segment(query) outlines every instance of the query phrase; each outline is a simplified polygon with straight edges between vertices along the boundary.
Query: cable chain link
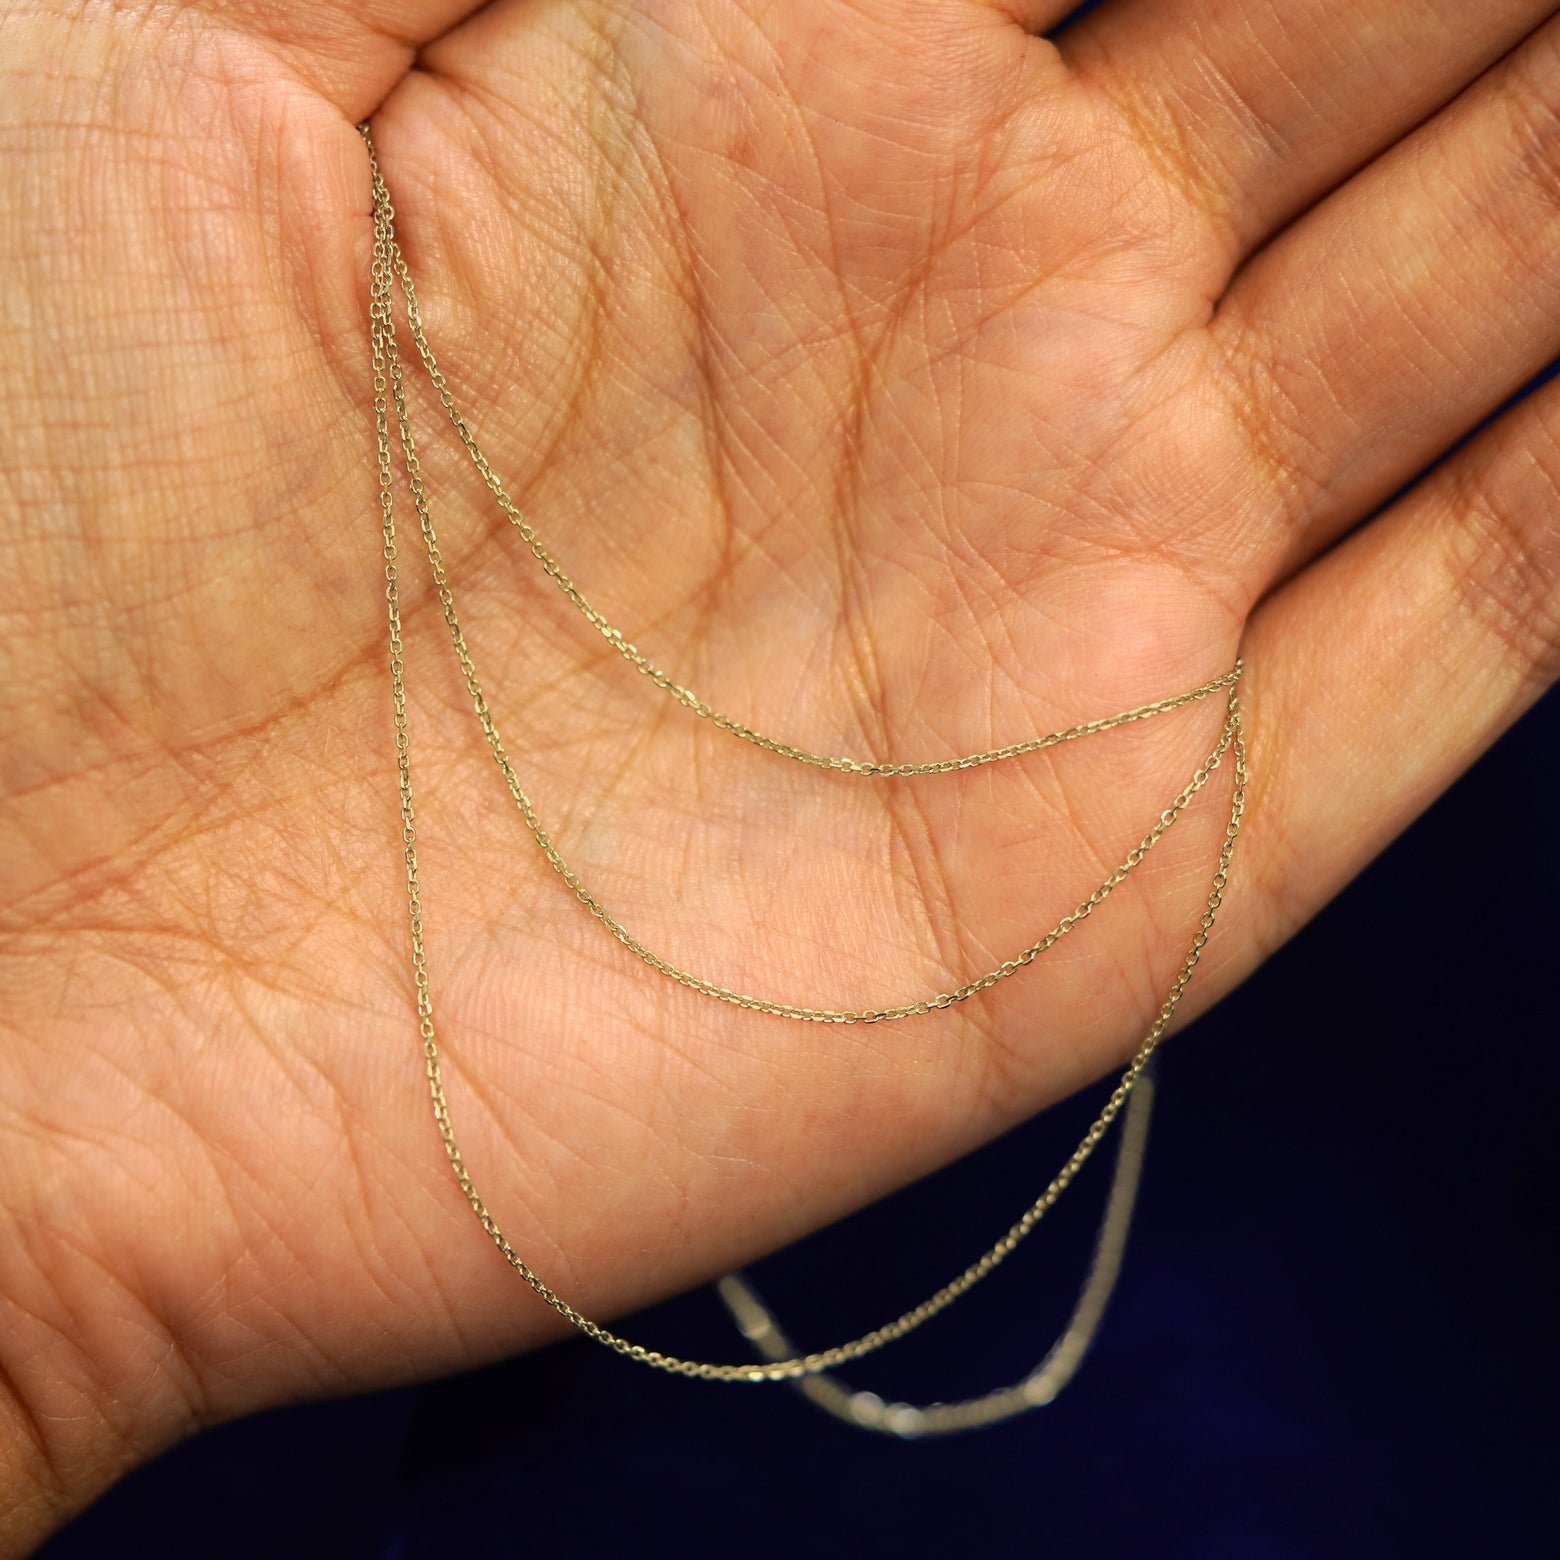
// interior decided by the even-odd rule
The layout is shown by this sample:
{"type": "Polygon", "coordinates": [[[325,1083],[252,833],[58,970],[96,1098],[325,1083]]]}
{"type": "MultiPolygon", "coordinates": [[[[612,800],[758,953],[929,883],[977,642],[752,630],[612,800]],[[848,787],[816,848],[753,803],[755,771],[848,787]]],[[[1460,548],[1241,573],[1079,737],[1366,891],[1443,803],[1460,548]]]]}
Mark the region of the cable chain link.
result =
{"type": "MultiPolygon", "coordinates": [[[[716,723],[772,751],[822,767],[863,774],[917,774],[971,768],[1182,706],[1227,687],[1229,713],[1218,745],[1126,861],[1075,911],[1023,954],[958,990],[895,1009],[857,1011],[802,1008],[731,993],[662,961],[618,926],[565,864],[534,814],[503,748],[463,638],[426,501],[409,422],[392,305],[392,288],[398,275],[412,309],[414,296],[394,236],[394,214],[367,124],[360,126],[370,162],[374,202],[374,236],[370,294],[372,377],[398,788],[419,1032],[436,1127],[458,1185],[484,1231],[510,1266],[539,1298],[581,1332],[615,1352],[671,1374],[708,1381],[757,1383],[814,1378],[899,1340],[935,1316],[1000,1265],[1061,1197],[1137,1090],[1191,978],[1217,917],[1244,811],[1248,769],[1237,688],[1242,666],[1187,694],[1005,749],[927,765],[862,764],[786,747],[723,718],[716,723]],[[487,740],[536,842],[582,903],[638,957],[691,989],[764,1012],[828,1022],[867,1022],[927,1012],[983,991],[1027,964],[1097,906],[1163,835],[1229,752],[1235,775],[1230,814],[1211,887],[1195,933],[1153,1024],[1107,1100],[1069,1159],[1006,1233],[941,1289],[881,1327],[829,1349],[730,1365],[687,1359],[633,1343],[578,1311],[545,1283],[507,1239],[475,1186],[457,1142],[441,1075],[422,918],[399,587],[399,556],[393,510],[394,480],[389,428],[393,403],[407,475],[445,617],[487,740]]],[[[511,515],[548,571],[587,617],[620,647],[622,638],[584,602],[514,511],[511,515]]],[[[1074,1314],[1075,1323],[1099,1275],[1113,1208],[1131,1195],[1124,1191],[1124,1146],[1094,1263],[1074,1314]]],[[[924,1415],[939,1407],[967,1412],[971,1424],[1000,1418],[997,1393],[967,1405],[935,1405],[927,1410],[893,1407],[924,1415]]],[[[684,703],[683,691],[634,651],[627,659],[684,703]]],[[[464,426],[439,376],[435,382],[458,430],[464,426]]],[[[727,1299],[742,1306],[741,1280],[727,1280],[727,1299]]],[[[687,706],[713,720],[717,713],[696,699],[687,706]]],[[[467,447],[487,475],[491,472],[471,440],[467,447]]],[[[1101,1312],[1114,1271],[1098,1297],[1101,1312]]],[[[914,1423],[901,1414],[895,1434],[914,1423]]],[[[494,478],[489,484],[511,511],[494,478]]]]}
{"type": "Polygon", "coordinates": [[[504,489],[456,403],[425,335],[412,275],[392,231],[389,241],[392,266],[403,294],[409,329],[426,372],[451,423],[481,477],[537,562],[579,612],[625,660],[655,685],[700,718],[770,753],[832,772],[873,777],[908,777],[959,772],[1039,751],[1184,707],[1234,685],[1241,675],[1240,665],[1197,688],[1116,714],[1023,741],[954,758],[915,762],[861,760],[819,753],[772,738],[719,711],[651,662],[594,608],[542,542],[534,527],[504,489]]]}
{"type": "MultiPolygon", "coordinates": [[[[959,1402],[935,1402],[923,1405],[885,1401],[875,1392],[857,1390],[827,1371],[801,1378],[793,1384],[819,1409],[855,1427],[907,1439],[950,1434],[992,1425],[1053,1401],[1072,1380],[1094,1340],[1118,1279],[1138,1192],[1155,1087],[1151,1063],[1140,1076],[1123,1115],[1112,1179],[1088,1268],[1066,1325],[1042,1360],[1020,1381],[959,1402]]],[[[795,1356],[796,1347],[742,1274],[729,1274],[716,1284],[717,1293],[740,1331],[766,1360],[795,1356]]]]}

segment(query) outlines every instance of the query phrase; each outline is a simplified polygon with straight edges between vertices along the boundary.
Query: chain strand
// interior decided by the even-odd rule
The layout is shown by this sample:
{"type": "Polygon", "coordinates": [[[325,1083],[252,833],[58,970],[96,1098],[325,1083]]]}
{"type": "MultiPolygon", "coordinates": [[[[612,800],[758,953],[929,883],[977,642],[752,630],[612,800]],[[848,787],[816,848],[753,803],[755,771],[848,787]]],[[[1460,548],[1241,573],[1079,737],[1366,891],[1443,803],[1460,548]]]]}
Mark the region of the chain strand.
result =
{"type": "Polygon", "coordinates": [[[403,294],[409,330],[427,374],[450,421],[476,469],[537,562],[579,612],[623,658],[652,683],[697,716],[763,750],[800,763],[844,774],[877,777],[906,777],[960,772],[1039,751],[1185,707],[1233,685],[1242,674],[1239,666],[1191,690],[1112,715],[1011,744],[958,757],[916,762],[862,760],[820,753],[770,737],[716,709],[647,658],[591,604],[540,539],[538,533],[501,484],[456,402],[426,338],[413,279],[392,228],[389,239],[391,261],[403,294]]]}
{"type": "Polygon", "coordinates": [[[671,1374],[719,1382],[772,1382],[813,1376],[866,1356],[925,1324],[994,1270],[1034,1229],[1074,1179],[1127,1104],[1167,1030],[1215,924],[1245,806],[1246,750],[1235,683],[1229,682],[1228,740],[1220,746],[1232,752],[1235,776],[1229,818],[1204,910],[1175,978],[1145,1038],[1071,1156],[1034,1201],[996,1242],[933,1295],[880,1327],[833,1348],[760,1362],[718,1363],[688,1359],[634,1343],[584,1315],[547,1285],[513,1246],[483,1202],[457,1142],[442,1079],[423,926],[399,588],[399,557],[393,510],[394,480],[389,427],[391,401],[404,418],[404,395],[399,391],[391,294],[394,272],[393,212],[366,125],[361,127],[373,174],[375,236],[371,274],[370,309],[373,396],[395,747],[418,1025],[433,1114],[443,1147],[460,1189],[481,1226],[505,1260],[540,1299],[581,1332],[615,1352],[671,1374]]]}
{"type": "MultiPolygon", "coordinates": [[[[588,887],[560,853],[521,784],[499,732],[461,626],[430,509],[410,420],[394,321],[387,301],[379,326],[402,457],[438,599],[480,726],[509,792],[533,840],[578,902],[625,948],[653,970],[688,989],[745,1010],[804,1022],[848,1025],[894,1021],[945,1009],[986,991],[1033,962],[1094,911],[1149,854],[1220,765],[1236,731],[1235,683],[1241,672],[1240,664],[1220,683],[1228,689],[1229,713],[1216,746],[1126,859],[1082,901],[1037,940],[995,968],[934,996],[882,1007],[836,1008],[796,1004],[740,992],[695,974],[657,954],[621,924],[588,887]]],[[[393,258],[393,214],[383,182],[376,174],[375,205],[383,209],[388,244],[393,258]]]]}
{"type": "MultiPolygon", "coordinates": [[[[1090,1263],[1066,1325],[1042,1360],[1022,1380],[968,1399],[919,1405],[884,1401],[877,1393],[854,1389],[832,1373],[822,1372],[796,1380],[795,1387],[822,1411],[856,1427],[905,1439],[951,1434],[992,1425],[1050,1403],[1071,1382],[1095,1338],[1118,1278],[1136,1202],[1156,1084],[1152,1064],[1141,1073],[1122,1118],[1115,1164],[1090,1263]]],[[[796,1347],[742,1273],[733,1273],[717,1281],[717,1293],[741,1332],[765,1359],[778,1360],[796,1355],[796,1347]]]]}

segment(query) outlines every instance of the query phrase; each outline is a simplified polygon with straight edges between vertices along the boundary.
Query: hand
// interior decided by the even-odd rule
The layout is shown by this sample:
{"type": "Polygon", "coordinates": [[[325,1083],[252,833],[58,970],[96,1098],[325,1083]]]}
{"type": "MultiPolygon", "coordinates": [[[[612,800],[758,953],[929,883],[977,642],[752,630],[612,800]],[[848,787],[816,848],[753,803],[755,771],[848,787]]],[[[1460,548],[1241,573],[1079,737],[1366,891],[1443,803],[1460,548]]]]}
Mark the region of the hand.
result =
{"type": "MultiPolygon", "coordinates": [[[[0,1332],[11,1548],[27,1545],[126,1466],[201,1423],[282,1400],[447,1370],[540,1342],[559,1325],[494,1254],[450,1177],[422,1094],[396,805],[367,346],[369,183],[357,121],[370,114],[435,351],[503,480],[592,601],[659,663],[725,711],[788,740],[865,757],[927,759],[1016,740],[1182,691],[1244,659],[1253,779],[1231,892],[1183,1011],[1225,993],[1461,771],[1555,676],[1560,635],[1560,384],[1508,411],[1403,496],[1393,496],[1560,350],[1560,38],[1551,0],[1302,0],[1223,22],[1203,0],[1114,0],[1048,44],[1066,4],[987,0],[748,6],[706,0],[333,6],[269,0],[222,16],[194,6],[14,7],[4,17],[5,475],[12,519],[0,652],[14,707],[0,759],[6,1002],[0,1069],[0,1332]]],[[[948,1013],[869,1029],[797,1025],[713,1003],[652,974],[609,940],[540,861],[484,752],[402,500],[408,679],[434,1000],[457,1127],[486,1200],[518,1248],[582,1311],[608,1317],[732,1267],[936,1166],[1122,1061],[1138,1044],[1191,937],[1226,821],[1224,772],[1109,904],[1030,970],[948,1013]]],[[[547,582],[489,500],[423,384],[412,407],[461,614],[510,750],[547,826],[611,911],[659,952],[723,983],[801,1003],[849,1006],[928,996],[1006,959],[1074,905],[1127,852],[1214,743],[1219,700],[972,775],[889,781],[829,776],[756,752],[679,710],[621,663],[547,582]]]]}

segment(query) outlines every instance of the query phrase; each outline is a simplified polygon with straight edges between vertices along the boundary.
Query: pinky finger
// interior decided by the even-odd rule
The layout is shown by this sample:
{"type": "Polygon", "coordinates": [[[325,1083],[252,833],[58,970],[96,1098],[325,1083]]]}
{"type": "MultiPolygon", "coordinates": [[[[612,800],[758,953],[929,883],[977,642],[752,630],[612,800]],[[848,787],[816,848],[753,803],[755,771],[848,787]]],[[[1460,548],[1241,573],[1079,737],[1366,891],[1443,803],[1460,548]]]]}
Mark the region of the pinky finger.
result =
{"type": "Polygon", "coordinates": [[[1294,577],[1253,614],[1244,646],[1254,782],[1231,923],[1244,929],[1220,951],[1220,987],[1249,970],[1301,925],[1462,772],[1560,676],[1560,380],[1552,380],[1465,446],[1378,519],[1294,577]]]}

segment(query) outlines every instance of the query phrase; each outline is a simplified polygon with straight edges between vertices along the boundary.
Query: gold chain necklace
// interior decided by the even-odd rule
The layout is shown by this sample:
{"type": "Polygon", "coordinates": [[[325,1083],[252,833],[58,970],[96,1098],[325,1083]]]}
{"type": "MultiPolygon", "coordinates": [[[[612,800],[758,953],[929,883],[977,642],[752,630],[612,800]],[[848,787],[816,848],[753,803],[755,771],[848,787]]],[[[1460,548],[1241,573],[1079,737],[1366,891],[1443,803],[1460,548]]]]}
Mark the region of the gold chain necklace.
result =
{"type": "Polygon", "coordinates": [[[818,1405],[856,1423],[902,1435],[942,1432],[990,1423],[1051,1399],[1073,1374],[1093,1335],[1115,1279],[1137,1183],[1151,1094],[1150,1063],[1184,994],[1216,919],[1244,809],[1247,768],[1237,687],[1242,666],[1183,694],[1051,734],[960,758],[919,763],[863,761],[826,755],[777,741],[715,710],[643,657],[579,592],[505,493],[457,407],[425,338],[410,274],[395,238],[392,208],[367,124],[360,127],[370,162],[375,216],[369,317],[395,741],[418,1023],[435,1123],[459,1187],[489,1239],[535,1294],[580,1331],[614,1351],[663,1371],[697,1379],[737,1382],[798,1381],[818,1405]],[[656,971],[703,995],[776,1016],[830,1023],[878,1022],[924,1014],[967,999],[1016,973],[1092,912],[1145,857],[1230,753],[1235,773],[1230,812],[1211,886],[1194,935],[1154,1022],[1098,1115],[1060,1171],[1004,1235],[934,1295],[882,1326],[833,1348],[798,1354],[740,1276],[722,1280],[721,1297],[764,1359],[758,1363],[722,1364],[681,1358],[631,1342],[579,1312],[541,1279],[504,1235],[473,1183],[456,1138],[441,1075],[423,927],[411,771],[390,434],[392,404],[406,477],[447,627],[485,738],[535,843],[578,901],[625,947],[656,971]],[[1183,707],[1225,689],[1228,711],[1218,744],[1124,862],[1074,911],[1013,959],[949,992],[895,1006],[861,1010],[808,1007],[747,996],[693,975],[655,954],[616,921],[561,857],[532,807],[502,743],[464,638],[429,507],[410,423],[392,303],[394,282],[399,281],[418,353],[468,454],[538,562],[587,620],[642,674],[698,716],[768,752],[813,766],[866,777],[949,773],[1015,757],[1183,707]],[[1041,1365],[1018,1385],[960,1404],[884,1405],[873,1394],[855,1393],[825,1374],[910,1333],[988,1275],[1040,1223],[1123,1111],[1127,1116],[1115,1177],[1089,1273],[1068,1327],[1041,1365]]]}

